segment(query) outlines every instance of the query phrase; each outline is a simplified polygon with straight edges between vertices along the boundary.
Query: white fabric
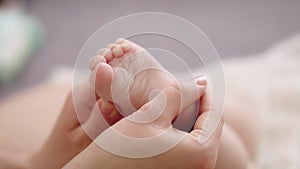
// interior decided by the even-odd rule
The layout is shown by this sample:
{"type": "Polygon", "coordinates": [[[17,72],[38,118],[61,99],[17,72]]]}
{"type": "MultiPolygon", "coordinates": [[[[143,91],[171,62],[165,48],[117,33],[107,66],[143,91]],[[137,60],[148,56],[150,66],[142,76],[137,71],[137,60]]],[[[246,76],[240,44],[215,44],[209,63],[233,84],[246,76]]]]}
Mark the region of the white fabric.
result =
{"type": "Polygon", "coordinates": [[[234,85],[238,90],[243,92],[261,103],[262,121],[263,125],[261,138],[260,142],[259,151],[256,162],[256,166],[259,168],[274,169],[300,169],[300,83],[300,34],[276,45],[263,54],[240,59],[224,62],[225,77],[229,81],[230,85],[234,85]]]}

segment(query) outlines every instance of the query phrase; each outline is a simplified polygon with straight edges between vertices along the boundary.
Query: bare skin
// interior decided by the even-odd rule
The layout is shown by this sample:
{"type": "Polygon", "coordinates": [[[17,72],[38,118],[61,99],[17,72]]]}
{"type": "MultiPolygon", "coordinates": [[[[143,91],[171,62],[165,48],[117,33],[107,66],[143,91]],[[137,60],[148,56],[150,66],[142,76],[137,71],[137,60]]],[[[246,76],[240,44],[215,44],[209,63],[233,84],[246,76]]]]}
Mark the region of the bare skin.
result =
{"type": "MultiPolygon", "coordinates": [[[[155,90],[161,91],[170,86],[176,86],[180,88],[181,85],[186,85],[189,81],[178,81],[168,72],[164,68],[147,50],[131,41],[120,38],[116,40],[116,41],[99,50],[90,62],[90,70],[91,68],[90,80],[91,84],[94,88],[98,96],[102,98],[102,103],[108,106],[105,107],[113,107],[116,103],[118,110],[113,113],[113,115],[121,117],[126,116],[132,113],[149,101],[149,98],[153,97],[151,92],[155,90]],[[119,111],[123,111],[118,115],[115,114],[119,111]],[[127,89],[128,87],[128,92],[123,92],[127,89]]],[[[186,109],[182,109],[181,117],[180,118],[185,120],[186,123],[183,122],[176,126],[178,128],[187,128],[185,124],[191,121],[194,121],[193,116],[195,112],[192,112],[195,105],[195,103],[191,103],[186,109]]],[[[196,87],[191,85],[191,89],[196,87]]],[[[186,101],[186,98],[182,99],[186,101]]]]}
{"type": "MultiPolygon", "coordinates": [[[[257,120],[259,118],[255,116],[250,116],[251,111],[240,118],[235,118],[240,116],[240,112],[247,111],[237,106],[231,106],[233,101],[231,97],[226,100],[231,103],[225,107],[226,112],[225,117],[230,124],[229,125],[225,124],[222,140],[222,153],[220,153],[217,168],[246,168],[251,165],[250,159],[253,159],[255,155],[256,143],[255,141],[258,136],[257,127],[250,127],[251,125],[249,119],[257,120]],[[240,126],[240,121],[243,118],[244,124],[249,122],[249,124],[240,126]],[[244,133],[248,130],[247,134],[244,133]]],[[[100,52],[91,60],[91,64],[90,66],[92,71],[96,69],[98,76],[94,76],[95,85],[95,89],[101,97],[106,94],[110,96],[110,88],[103,92],[102,88],[108,88],[105,86],[110,86],[114,73],[114,69],[118,66],[127,68],[129,63],[131,68],[139,67],[141,62],[134,62],[140,58],[140,55],[132,55],[128,62],[125,58],[138,51],[144,51],[143,48],[127,40],[121,39],[116,41],[116,43],[108,45],[106,48],[100,50],[100,52]],[[109,77],[108,80],[96,77],[109,77]],[[96,66],[100,61],[100,65],[96,68],[96,66]],[[124,59],[125,63],[121,64],[124,59]]],[[[145,86],[142,86],[142,90],[144,88],[151,89],[171,85],[174,79],[166,76],[160,72],[154,74],[150,74],[148,81],[145,86]],[[160,86],[155,86],[157,81],[163,82],[160,86]],[[153,84],[152,78],[155,80],[153,84]]],[[[135,98],[142,98],[140,103],[145,103],[146,99],[145,95],[140,96],[140,93],[145,94],[149,93],[149,91],[139,90],[140,89],[138,85],[143,84],[138,81],[142,79],[137,78],[134,93],[135,98]]],[[[141,58],[148,61],[143,63],[142,67],[148,64],[155,67],[161,68],[161,66],[148,52],[143,52],[144,57],[141,58]]],[[[109,101],[106,105],[109,109],[113,109],[114,106],[109,101]]],[[[130,74],[134,74],[137,69],[130,69],[130,74]]],[[[241,96],[238,96],[239,99],[245,99],[241,96]]],[[[116,110],[113,114],[118,114],[116,110]]],[[[112,101],[107,97],[106,95],[107,100],[112,101]]],[[[256,102],[250,101],[252,104],[256,102]]],[[[243,106],[248,107],[248,104],[243,106]]],[[[238,100],[233,102],[239,102],[238,100]]],[[[253,107],[257,107],[255,104],[253,107]]]]}
{"type": "MultiPolygon", "coordinates": [[[[76,116],[75,110],[73,106],[71,94],[67,100],[60,116],[51,134],[41,149],[30,157],[29,168],[59,168],[88,146],[92,141],[83,130],[76,116]],[[64,122],[68,119],[68,123],[64,122]]],[[[179,89],[175,87],[171,87],[171,89],[166,91],[167,98],[172,100],[167,102],[166,109],[168,112],[156,121],[163,126],[160,128],[165,128],[170,125],[172,121],[177,115],[180,109],[179,99],[174,98],[174,95],[180,97],[179,89]]],[[[133,128],[140,129],[144,133],[157,133],[157,124],[151,123],[156,126],[151,130],[148,131],[149,127],[143,125],[137,126],[129,122],[125,122],[122,120],[116,124],[122,125],[121,129],[132,128],[132,130],[124,130],[127,131],[139,131],[133,128]]],[[[190,90],[193,88],[188,88],[186,94],[190,95],[195,92],[199,93],[197,97],[188,97],[191,99],[185,103],[190,104],[199,98],[204,92],[206,81],[200,78],[200,81],[196,81],[199,87],[196,91],[190,90]]],[[[211,163],[216,159],[218,145],[218,141],[214,141],[208,146],[208,142],[204,147],[210,147],[211,152],[209,158],[211,161],[206,158],[202,163],[210,166],[215,164],[211,163]]],[[[101,164],[101,166],[107,168],[111,164],[119,164],[124,159],[112,159],[111,163],[101,164]]],[[[95,104],[81,104],[86,106],[87,110],[93,111],[92,106],[103,106],[97,102],[102,100],[99,98],[95,104]]],[[[197,142],[197,131],[195,131],[191,135],[193,140],[197,142]]],[[[90,165],[98,166],[100,161],[89,161],[90,165]]],[[[101,154],[105,160],[109,154],[105,153],[101,154]]],[[[221,127],[218,135],[215,139],[219,140],[221,131],[221,127]]],[[[148,161],[144,161],[143,165],[150,166],[148,161]]],[[[84,85],[80,87],[87,87],[86,91],[90,90],[88,85],[84,85]]],[[[79,161],[80,165],[84,165],[84,161],[79,161]]],[[[130,164],[137,165],[137,161],[130,164]]],[[[204,152],[203,147],[199,151],[204,152]]],[[[199,165],[197,164],[191,163],[191,165],[199,165]]],[[[85,168],[90,166],[81,166],[85,168]]],[[[158,107],[154,105],[151,107],[158,107]]],[[[83,93],[85,97],[87,95],[83,93]]],[[[84,151],[90,151],[88,149],[84,151]]],[[[74,169],[74,166],[70,167],[74,169]]],[[[89,99],[84,97],[82,98],[89,99]]]]}
{"type": "MultiPolygon", "coordinates": [[[[61,98],[51,100],[51,105],[47,111],[47,116],[43,115],[39,117],[39,130],[43,131],[44,136],[47,136],[51,131],[51,129],[55,123],[57,117],[62,117],[63,112],[60,113],[59,109],[64,106],[63,101],[67,96],[67,91],[69,91],[71,87],[67,84],[42,84],[44,85],[37,86],[14,96],[4,102],[2,102],[0,108],[1,124],[5,124],[6,128],[17,128],[6,133],[4,129],[1,133],[1,138],[20,139],[23,140],[22,144],[19,142],[1,142],[0,149],[7,159],[7,152],[11,152],[15,158],[17,154],[23,158],[23,154],[32,154],[29,152],[35,152],[45,140],[45,137],[41,137],[41,133],[35,132],[36,128],[32,120],[44,109],[36,107],[36,105],[47,106],[50,102],[39,98],[49,97],[61,98]],[[29,97],[36,101],[33,104],[30,100],[26,107],[27,111],[23,111],[24,107],[11,106],[17,102],[21,102],[29,97]],[[13,123],[2,123],[6,121],[14,121],[14,117],[20,114],[24,114],[21,124],[28,127],[22,127],[13,123]],[[25,137],[17,137],[19,131],[23,131],[26,133],[31,134],[31,138],[25,137]],[[19,145],[27,145],[21,147],[19,145]],[[22,147],[26,147],[26,149],[22,149],[22,147]]],[[[249,147],[255,144],[255,137],[243,137],[236,132],[235,127],[239,127],[241,129],[245,128],[246,131],[252,131],[253,126],[251,125],[247,128],[248,125],[245,126],[243,121],[237,121],[233,124],[231,119],[243,119],[247,111],[242,109],[229,109],[229,107],[236,108],[235,104],[230,104],[233,102],[227,102],[224,114],[225,118],[224,130],[223,130],[217,163],[217,168],[230,167],[238,161],[236,158],[241,156],[237,156],[231,151],[236,149],[236,143],[231,150],[232,137],[227,132],[234,133],[237,137],[238,142],[242,142],[240,138],[249,142],[249,147]],[[230,127],[227,128],[228,123],[230,127]]],[[[8,164],[6,160],[0,163],[1,168],[9,168],[16,169],[16,161],[21,159],[17,159],[8,164]]],[[[236,95],[232,95],[229,93],[231,99],[240,99],[236,95]]],[[[88,148],[92,151],[94,147],[99,147],[91,144],[88,148]]],[[[77,115],[71,113],[66,117],[70,118],[77,115]]],[[[248,149],[243,146],[242,150],[248,154],[248,149]]],[[[244,145],[248,148],[248,144],[241,143],[244,145]]],[[[4,156],[0,156],[2,161],[4,156]]],[[[18,163],[24,163],[22,160],[18,163]]],[[[24,165],[22,164],[21,167],[24,168],[24,165]]],[[[251,151],[255,153],[255,150],[251,151]]],[[[0,141],[5,141],[1,139],[0,141]]]]}
{"type": "Polygon", "coordinates": [[[100,49],[95,56],[91,59],[90,66],[92,72],[91,77],[91,82],[99,96],[104,99],[111,102],[115,102],[117,100],[113,100],[113,94],[118,94],[128,86],[130,90],[128,95],[133,106],[137,109],[149,101],[148,96],[152,90],[157,89],[163,90],[166,87],[174,84],[175,79],[171,77],[157,61],[142,47],[130,41],[123,39],[119,39],[114,43],[109,45],[105,48],[100,49]],[[116,90],[115,93],[111,93],[111,88],[113,84],[116,84],[114,89],[116,90]],[[143,71],[144,69],[148,70],[143,71]]]}
{"type": "MultiPolygon", "coordinates": [[[[238,107],[230,103],[226,105],[225,114],[225,122],[228,122],[229,125],[225,125],[222,137],[221,138],[221,146],[219,151],[219,155],[217,163],[217,168],[247,168],[249,161],[249,153],[251,156],[256,153],[253,149],[255,146],[255,137],[249,136],[244,135],[245,131],[252,131],[252,127],[250,124],[245,126],[245,122],[237,121],[234,119],[244,119],[246,114],[240,113],[246,111],[242,109],[235,109],[238,107]]],[[[55,160],[58,162],[56,164],[48,160],[50,168],[61,166],[66,162],[71,159],[77,154],[83,150],[87,145],[88,149],[82,152],[91,152],[88,154],[98,153],[104,150],[98,150],[95,145],[89,144],[91,140],[85,135],[81,132],[77,132],[81,130],[77,120],[73,120],[72,127],[70,126],[76,132],[72,132],[73,130],[64,130],[66,127],[64,123],[64,119],[69,118],[75,115],[75,112],[73,106],[70,101],[70,96],[66,102],[64,107],[52,133],[62,133],[60,134],[51,134],[49,140],[55,140],[53,141],[46,141],[54,143],[59,139],[61,144],[61,140],[66,140],[66,145],[73,143],[78,146],[72,146],[79,148],[70,149],[70,154],[66,155],[66,153],[62,159],[63,160],[55,160]],[[70,132],[70,133],[78,133],[76,134],[66,134],[70,132]],[[79,139],[74,139],[73,137],[77,137],[79,139]],[[69,137],[64,137],[67,135],[69,137]]],[[[35,95],[36,91],[28,92],[29,96],[36,97],[35,101],[36,100],[40,100],[40,98],[54,93],[52,92],[47,93],[48,90],[44,87],[46,89],[40,91],[44,91],[43,96],[35,95]]],[[[56,116],[58,115],[54,115],[50,123],[41,123],[39,126],[47,131],[52,126],[56,116]]],[[[54,150],[53,153],[37,153],[41,156],[47,156],[46,159],[51,159],[52,156],[57,157],[54,150]],[[50,158],[48,155],[50,154],[50,158]]],[[[28,161],[23,159],[27,159],[22,154],[24,153],[18,153],[20,158],[17,158],[21,161],[20,163],[28,165],[28,161]]],[[[112,106],[108,99],[103,99],[99,102],[109,103],[105,106],[112,106]]],[[[7,107],[6,112],[10,106],[5,106],[13,103],[14,101],[6,103],[3,103],[1,107],[7,107]]],[[[104,158],[109,158],[112,156],[105,152],[100,154],[102,154],[104,158]]],[[[37,140],[38,138],[34,137],[41,145],[44,139],[37,140]]],[[[115,157],[113,159],[125,162],[124,159],[120,159],[115,157]]],[[[28,147],[34,147],[31,149],[37,149],[36,145],[32,144],[32,145],[28,147]]],[[[48,152],[44,150],[46,150],[50,148],[42,148],[43,150],[38,152],[48,152]]],[[[30,119],[35,115],[29,116],[28,122],[30,125],[30,119]]],[[[45,117],[44,121],[49,121],[49,118],[45,117]]],[[[57,150],[60,150],[64,147],[57,147],[57,150]]],[[[32,110],[32,114],[35,114],[36,110],[32,110]]],[[[41,117],[39,121],[43,122],[43,117],[41,117]]],[[[16,109],[15,112],[24,111],[16,109]]],[[[36,107],[34,106],[29,104],[28,107],[36,107]]],[[[10,143],[5,143],[4,147],[8,145],[10,143]]],[[[65,94],[61,93],[62,98],[63,98],[65,94]]],[[[3,167],[8,168],[9,164],[3,167]]],[[[52,111],[57,111],[57,113],[52,113],[54,114],[58,113],[57,109],[52,111]]],[[[8,116],[4,119],[9,119],[9,114],[8,116]]],[[[116,118],[113,115],[111,118],[112,119],[116,118]]],[[[11,167],[16,169],[16,166],[11,167]]],[[[56,94],[59,95],[60,91],[56,94]]],[[[46,145],[52,145],[50,144],[43,144],[46,145]]],[[[57,151],[58,154],[61,151],[57,151]]],[[[59,105],[59,102],[56,104],[59,105]]],[[[2,165],[4,163],[0,163],[2,165]]]]}

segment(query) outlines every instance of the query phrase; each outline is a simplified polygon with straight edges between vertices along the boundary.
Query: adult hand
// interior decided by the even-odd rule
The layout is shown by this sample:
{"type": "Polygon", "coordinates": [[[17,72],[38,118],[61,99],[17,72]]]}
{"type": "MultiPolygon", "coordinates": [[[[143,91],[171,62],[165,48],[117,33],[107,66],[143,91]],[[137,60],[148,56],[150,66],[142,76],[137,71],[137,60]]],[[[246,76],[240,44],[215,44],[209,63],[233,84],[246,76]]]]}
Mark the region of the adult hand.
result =
{"type": "MultiPolygon", "coordinates": [[[[175,143],[171,139],[181,137],[184,133],[185,135],[184,139],[171,149],[158,155],[145,158],[130,158],[116,155],[104,150],[101,146],[98,145],[99,141],[107,139],[106,140],[119,143],[119,148],[129,145],[122,145],[122,140],[111,140],[110,135],[106,137],[98,139],[101,135],[83,151],[65,166],[64,169],[85,168],[170,168],[192,168],[211,169],[215,167],[222,129],[223,123],[222,119],[214,132],[215,133],[206,133],[205,126],[205,122],[209,114],[214,110],[211,106],[211,97],[204,89],[200,87],[197,97],[187,97],[189,96],[193,96],[194,91],[186,91],[187,95],[183,95],[184,100],[181,101],[181,93],[177,87],[171,87],[166,89],[149,102],[140,108],[137,112],[133,113],[130,117],[141,117],[142,114],[147,115],[149,114],[156,115],[158,110],[162,110],[162,114],[158,118],[151,122],[147,123],[138,123],[125,118],[116,123],[113,126],[109,127],[125,136],[133,138],[148,138],[167,132],[173,137],[156,140],[156,141],[153,145],[166,145],[175,143]],[[180,111],[200,98],[201,96],[201,102],[199,112],[199,116],[194,126],[194,130],[189,133],[185,133],[176,129],[172,128],[172,122],[177,116],[180,111]],[[211,134],[211,137],[204,143],[199,142],[199,138],[208,135],[206,134],[211,134]],[[162,106],[162,102],[166,103],[164,108],[162,106]]],[[[158,147],[150,147],[153,149],[160,148],[158,147]]],[[[140,152],[131,152],[131,154],[138,153],[140,152]]],[[[111,111],[115,111],[113,108],[111,111]]]]}
{"type": "MultiPolygon", "coordinates": [[[[39,168],[48,169],[46,168],[53,169],[60,168],[64,165],[85,148],[92,142],[92,140],[83,129],[93,125],[91,120],[95,114],[98,114],[98,104],[96,104],[100,102],[100,99],[95,97],[94,90],[90,86],[88,82],[87,82],[75,88],[72,93],[71,91],[67,98],[63,108],[51,133],[46,141],[40,149],[35,153],[30,156],[25,168],[36,169],[34,168],[41,169],[39,168]]],[[[96,136],[109,126],[105,123],[102,123],[97,129],[93,131],[96,136]]]]}

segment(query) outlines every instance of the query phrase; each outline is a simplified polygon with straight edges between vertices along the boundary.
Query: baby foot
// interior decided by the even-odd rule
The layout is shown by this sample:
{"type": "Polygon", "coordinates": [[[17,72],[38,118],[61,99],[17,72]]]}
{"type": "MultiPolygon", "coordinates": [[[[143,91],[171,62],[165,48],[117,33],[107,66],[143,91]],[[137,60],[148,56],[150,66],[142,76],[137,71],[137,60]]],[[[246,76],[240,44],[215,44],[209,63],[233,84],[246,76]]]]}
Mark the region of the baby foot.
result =
{"type": "Polygon", "coordinates": [[[130,41],[123,39],[118,39],[114,44],[110,44],[105,48],[101,49],[97,52],[96,56],[91,59],[90,63],[91,75],[90,79],[92,84],[95,88],[96,93],[103,99],[118,105],[119,111],[122,110],[121,114],[125,114],[128,115],[140,108],[158,93],[157,91],[161,91],[168,87],[173,86],[179,88],[184,82],[177,83],[176,79],[172,77],[154,57],[142,47],[130,41]]]}
{"type": "Polygon", "coordinates": [[[171,77],[169,73],[167,73],[156,59],[142,47],[130,41],[123,39],[118,39],[115,44],[110,44],[105,48],[98,51],[95,57],[92,58],[90,64],[90,69],[95,73],[91,75],[91,81],[95,86],[96,93],[102,98],[107,100],[113,102],[113,98],[111,90],[112,88],[116,90],[116,93],[122,92],[126,86],[129,87],[129,99],[131,100],[131,104],[137,109],[147,102],[149,101],[149,94],[155,89],[163,90],[164,88],[175,84],[175,79],[171,77]],[[113,78],[115,83],[113,85],[113,78]]]}

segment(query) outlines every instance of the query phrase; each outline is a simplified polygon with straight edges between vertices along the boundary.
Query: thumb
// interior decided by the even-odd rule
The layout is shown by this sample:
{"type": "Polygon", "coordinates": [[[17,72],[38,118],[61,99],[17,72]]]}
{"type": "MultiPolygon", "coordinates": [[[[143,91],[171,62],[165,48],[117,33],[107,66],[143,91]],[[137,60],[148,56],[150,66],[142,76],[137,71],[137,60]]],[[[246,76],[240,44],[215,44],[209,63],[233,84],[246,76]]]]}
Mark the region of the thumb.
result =
{"type": "Polygon", "coordinates": [[[198,93],[196,93],[195,84],[188,81],[185,81],[181,82],[182,96],[183,97],[182,102],[182,110],[178,116],[176,118],[173,123],[173,126],[178,129],[183,131],[190,132],[193,127],[197,117],[198,117],[199,102],[199,98],[204,94],[207,87],[207,80],[205,76],[201,76],[196,79],[196,81],[199,86],[198,89],[199,87],[198,93]]]}
{"type": "Polygon", "coordinates": [[[206,84],[201,82],[201,84],[198,79],[179,83],[175,86],[175,85],[168,87],[163,90],[156,95],[147,103],[141,107],[141,108],[131,115],[126,117],[129,120],[140,123],[149,123],[153,122],[163,126],[167,126],[171,125],[173,121],[181,111],[199,99],[202,94],[206,84]]]}
{"type": "Polygon", "coordinates": [[[179,81],[179,85],[182,98],[181,99],[181,111],[184,110],[197,101],[203,95],[205,91],[207,86],[207,82],[206,77],[202,76],[201,76],[193,80],[191,80],[179,81]]]}
{"type": "Polygon", "coordinates": [[[194,128],[190,133],[190,134],[198,139],[200,143],[203,143],[209,140],[213,140],[213,142],[217,142],[217,144],[220,140],[221,135],[224,122],[222,115],[220,116],[215,116],[219,114],[214,107],[215,106],[212,102],[212,92],[211,87],[210,85],[201,98],[201,102],[199,110],[199,114],[200,114],[195,123],[194,128]]]}
{"type": "Polygon", "coordinates": [[[80,124],[85,122],[89,117],[92,109],[96,101],[96,98],[93,90],[90,86],[88,82],[86,82],[81,84],[74,87],[73,86],[73,91],[69,93],[68,97],[67,97],[63,108],[57,120],[56,125],[57,127],[61,127],[65,129],[72,129],[78,126],[80,126],[80,124]]]}

